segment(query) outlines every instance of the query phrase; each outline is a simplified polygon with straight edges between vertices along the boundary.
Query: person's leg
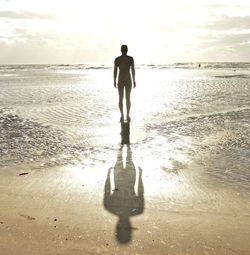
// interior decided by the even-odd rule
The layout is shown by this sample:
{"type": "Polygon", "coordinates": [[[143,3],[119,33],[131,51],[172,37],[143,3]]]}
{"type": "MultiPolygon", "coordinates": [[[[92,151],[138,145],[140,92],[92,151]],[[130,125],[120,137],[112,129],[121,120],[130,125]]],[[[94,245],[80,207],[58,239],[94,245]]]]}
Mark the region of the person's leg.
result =
{"type": "Polygon", "coordinates": [[[131,106],[131,102],[130,97],[132,85],[131,82],[128,82],[128,84],[126,84],[125,93],[126,91],[126,100],[127,116],[127,121],[130,121],[130,117],[129,115],[131,106]]]}
{"type": "Polygon", "coordinates": [[[119,110],[120,108],[121,117],[120,121],[123,121],[124,119],[123,109],[123,105],[124,89],[124,85],[122,84],[118,84],[119,101],[119,110]]]}

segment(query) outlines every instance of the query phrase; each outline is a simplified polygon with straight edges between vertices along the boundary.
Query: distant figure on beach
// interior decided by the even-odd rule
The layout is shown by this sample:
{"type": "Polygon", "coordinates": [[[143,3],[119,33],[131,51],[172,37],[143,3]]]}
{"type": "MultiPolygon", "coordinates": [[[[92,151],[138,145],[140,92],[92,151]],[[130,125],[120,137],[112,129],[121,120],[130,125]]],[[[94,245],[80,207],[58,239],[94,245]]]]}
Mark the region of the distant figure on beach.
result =
{"type": "Polygon", "coordinates": [[[121,115],[120,122],[124,122],[123,104],[124,92],[125,89],[126,104],[127,114],[127,119],[126,117],[127,122],[130,122],[130,115],[129,117],[130,109],[131,105],[130,96],[132,86],[132,82],[133,80],[133,85],[134,89],[136,87],[135,76],[134,59],[130,56],[127,55],[128,49],[127,45],[122,45],[121,48],[122,55],[116,58],[114,64],[114,86],[116,89],[118,84],[119,100],[119,107],[121,115]],[[117,82],[117,71],[119,68],[118,83],[117,82]],[[132,80],[131,78],[131,74],[132,72],[132,80]],[[131,73],[130,72],[131,69],[131,73]]]}

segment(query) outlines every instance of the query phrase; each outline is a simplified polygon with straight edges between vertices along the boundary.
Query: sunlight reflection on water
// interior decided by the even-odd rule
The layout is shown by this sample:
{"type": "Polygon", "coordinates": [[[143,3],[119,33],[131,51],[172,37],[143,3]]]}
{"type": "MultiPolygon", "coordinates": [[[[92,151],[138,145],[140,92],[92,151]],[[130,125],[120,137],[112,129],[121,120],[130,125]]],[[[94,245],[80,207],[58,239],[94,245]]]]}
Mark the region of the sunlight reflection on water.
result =
{"type": "MultiPolygon", "coordinates": [[[[236,180],[247,188],[249,186],[242,176],[249,181],[249,175],[245,167],[248,162],[247,149],[249,145],[249,80],[241,78],[215,78],[219,71],[140,69],[136,73],[137,81],[137,86],[132,92],[132,100],[130,132],[130,141],[134,151],[142,157],[141,161],[145,168],[173,173],[177,169],[183,170],[190,162],[197,160],[203,167],[203,173],[218,179],[224,174],[223,182],[229,182],[233,186],[236,180]],[[228,159],[231,155],[232,162],[227,165],[231,170],[224,172],[222,164],[216,164],[216,170],[209,168],[208,172],[204,171],[204,165],[211,165],[210,159],[216,160],[216,153],[228,159]],[[237,168],[239,172],[233,171],[236,166],[235,162],[239,162],[237,168]],[[227,130],[226,135],[222,135],[221,130],[227,130]],[[208,155],[205,164],[203,155],[208,155]],[[247,155],[244,157],[239,159],[240,155],[247,155]]],[[[4,140],[1,157],[2,165],[20,161],[53,158],[53,164],[68,163],[72,160],[81,162],[87,166],[110,162],[111,155],[116,151],[121,142],[117,90],[113,88],[112,69],[102,70],[83,70],[61,74],[50,70],[49,74],[33,75],[26,72],[23,80],[18,77],[12,76],[8,87],[4,86],[5,82],[1,80],[1,106],[3,110],[1,114],[1,134],[4,140]]]]}

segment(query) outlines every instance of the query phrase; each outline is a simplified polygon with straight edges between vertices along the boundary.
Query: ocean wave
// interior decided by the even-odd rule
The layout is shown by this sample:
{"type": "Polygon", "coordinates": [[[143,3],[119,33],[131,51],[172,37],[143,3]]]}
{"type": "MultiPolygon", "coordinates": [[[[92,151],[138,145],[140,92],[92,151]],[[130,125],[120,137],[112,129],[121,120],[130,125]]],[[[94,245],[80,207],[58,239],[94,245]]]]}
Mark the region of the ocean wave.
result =
{"type": "MultiPolygon", "coordinates": [[[[238,62],[188,62],[184,63],[178,62],[179,63],[157,64],[137,64],[135,68],[142,69],[250,69],[250,62],[244,62],[246,63],[238,62]]],[[[33,69],[33,70],[37,69],[54,70],[79,70],[83,69],[90,70],[111,69],[113,65],[105,64],[98,65],[84,64],[55,64],[51,65],[41,64],[37,64],[33,65],[0,65],[0,71],[9,70],[29,70],[33,69]]]]}
{"type": "Polygon", "coordinates": [[[249,79],[250,77],[250,75],[242,74],[235,74],[231,75],[218,75],[213,77],[218,78],[224,78],[222,79],[229,78],[238,78],[249,79]]]}

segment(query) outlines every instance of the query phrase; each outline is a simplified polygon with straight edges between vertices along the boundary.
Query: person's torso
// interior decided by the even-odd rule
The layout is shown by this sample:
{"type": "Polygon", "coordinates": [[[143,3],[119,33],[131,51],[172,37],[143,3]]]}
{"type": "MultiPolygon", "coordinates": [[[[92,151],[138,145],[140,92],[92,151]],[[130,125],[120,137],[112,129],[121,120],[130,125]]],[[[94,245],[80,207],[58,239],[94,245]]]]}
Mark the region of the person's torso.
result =
{"type": "Polygon", "coordinates": [[[130,73],[130,69],[132,65],[133,61],[133,58],[129,56],[125,55],[124,57],[123,55],[115,59],[117,65],[119,69],[119,80],[124,80],[131,79],[130,73]]]}

